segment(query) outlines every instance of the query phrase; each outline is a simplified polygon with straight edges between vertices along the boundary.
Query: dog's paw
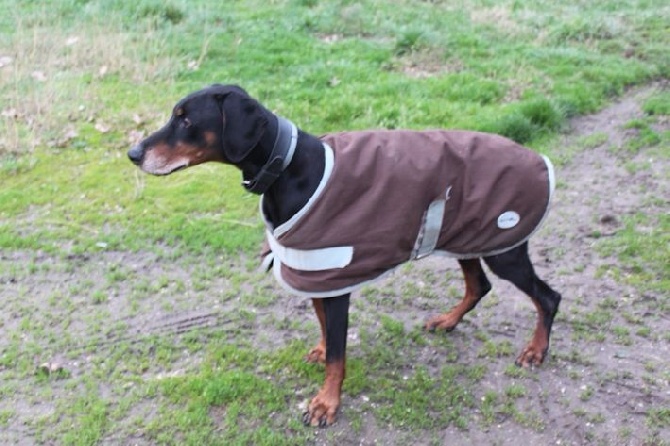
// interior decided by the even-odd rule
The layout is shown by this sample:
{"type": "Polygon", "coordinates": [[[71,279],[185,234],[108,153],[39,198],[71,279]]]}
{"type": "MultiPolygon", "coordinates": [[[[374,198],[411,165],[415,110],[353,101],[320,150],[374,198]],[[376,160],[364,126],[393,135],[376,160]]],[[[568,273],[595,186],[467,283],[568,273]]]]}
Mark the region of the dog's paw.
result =
{"type": "Polygon", "coordinates": [[[320,343],[318,345],[311,349],[305,357],[305,361],[309,363],[324,363],[325,365],[326,359],[326,353],[325,346],[320,343]]]}
{"type": "Polygon", "coordinates": [[[460,322],[461,318],[451,312],[431,317],[425,324],[425,329],[431,332],[438,330],[451,331],[455,329],[459,322],[460,322]]]}
{"type": "Polygon", "coordinates": [[[528,344],[517,358],[515,364],[520,367],[527,368],[532,368],[541,365],[545,359],[548,348],[544,347],[538,346],[531,342],[528,344]]]}
{"type": "Polygon", "coordinates": [[[327,393],[322,390],[314,397],[310,403],[307,411],[303,413],[302,420],[306,426],[310,426],[323,428],[332,425],[335,421],[336,414],[340,404],[339,398],[329,397],[327,393]]]}

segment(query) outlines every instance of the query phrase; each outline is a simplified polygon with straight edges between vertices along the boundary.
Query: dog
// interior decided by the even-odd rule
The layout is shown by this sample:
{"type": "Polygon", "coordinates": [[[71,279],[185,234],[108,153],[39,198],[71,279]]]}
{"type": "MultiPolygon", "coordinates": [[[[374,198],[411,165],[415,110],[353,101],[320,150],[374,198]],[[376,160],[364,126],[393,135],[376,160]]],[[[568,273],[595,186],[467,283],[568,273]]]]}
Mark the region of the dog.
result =
{"type": "Polygon", "coordinates": [[[260,209],[267,228],[267,259],[281,285],[301,296],[310,297],[321,328],[321,340],[306,355],[307,361],[325,363],[325,382],[303,415],[304,424],[323,427],[333,424],[340,404],[345,365],[350,295],[354,290],[383,276],[401,263],[435,253],[457,258],[464,275],[465,292],[461,302],[448,312],[428,318],[425,329],[451,331],[492,287],[481,265],[481,258],[495,275],[509,281],[530,297],[539,313],[533,337],[515,360],[522,367],[540,366],[547,354],[551,329],[562,296],[536,275],[528,253],[528,239],[546,216],[554,181],[550,161],[500,136],[475,132],[386,130],[336,133],[317,137],[301,130],[288,120],[272,113],[238,86],[214,84],[187,96],[177,103],[167,124],[128,151],[128,158],[143,171],[155,175],[165,175],[209,161],[233,165],[241,171],[245,190],[262,196],[260,209]]]}

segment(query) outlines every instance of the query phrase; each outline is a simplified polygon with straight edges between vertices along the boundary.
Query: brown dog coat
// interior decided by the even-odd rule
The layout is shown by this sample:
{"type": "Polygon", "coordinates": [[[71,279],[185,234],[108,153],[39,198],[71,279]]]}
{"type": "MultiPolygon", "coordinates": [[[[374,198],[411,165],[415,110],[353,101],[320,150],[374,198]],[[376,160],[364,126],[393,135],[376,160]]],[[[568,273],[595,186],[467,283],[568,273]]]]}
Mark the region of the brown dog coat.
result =
{"type": "Polygon", "coordinates": [[[310,297],[330,297],[345,294],[379,278],[402,263],[433,253],[459,258],[469,258],[496,255],[524,243],[540,225],[547,212],[554,185],[553,169],[548,159],[501,136],[476,131],[365,131],[323,135],[326,165],[321,183],[306,205],[286,223],[274,228],[266,221],[268,242],[274,261],[274,273],[279,282],[290,291],[310,297]]]}

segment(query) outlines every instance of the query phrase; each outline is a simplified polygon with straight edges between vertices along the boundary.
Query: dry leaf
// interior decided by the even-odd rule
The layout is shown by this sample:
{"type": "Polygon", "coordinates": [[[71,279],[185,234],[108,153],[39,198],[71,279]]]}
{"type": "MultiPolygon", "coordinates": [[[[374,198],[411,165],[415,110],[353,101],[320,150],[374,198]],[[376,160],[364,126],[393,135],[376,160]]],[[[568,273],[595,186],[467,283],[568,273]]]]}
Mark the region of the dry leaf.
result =
{"type": "Polygon", "coordinates": [[[40,82],[45,82],[47,79],[47,77],[45,73],[41,71],[34,71],[31,73],[31,77],[37,81],[40,82]]]}
{"type": "Polygon", "coordinates": [[[47,362],[40,365],[39,368],[40,371],[48,375],[63,371],[64,370],[62,365],[58,363],[47,362]]]}
{"type": "Polygon", "coordinates": [[[101,121],[97,121],[95,125],[94,126],[95,129],[102,133],[106,133],[110,131],[111,127],[101,121]]]}
{"type": "Polygon", "coordinates": [[[78,133],[73,129],[68,129],[63,135],[57,142],[58,146],[61,147],[67,145],[67,143],[73,139],[78,137],[78,133]]]}
{"type": "Polygon", "coordinates": [[[56,147],[63,148],[68,145],[70,141],[78,137],[78,133],[74,129],[70,128],[64,132],[62,136],[56,140],[49,141],[49,145],[52,147],[56,147]]]}
{"type": "Polygon", "coordinates": [[[18,117],[18,113],[16,109],[12,108],[10,109],[6,109],[1,112],[0,113],[1,116],[9,118],[16,118],[18,117]]]}

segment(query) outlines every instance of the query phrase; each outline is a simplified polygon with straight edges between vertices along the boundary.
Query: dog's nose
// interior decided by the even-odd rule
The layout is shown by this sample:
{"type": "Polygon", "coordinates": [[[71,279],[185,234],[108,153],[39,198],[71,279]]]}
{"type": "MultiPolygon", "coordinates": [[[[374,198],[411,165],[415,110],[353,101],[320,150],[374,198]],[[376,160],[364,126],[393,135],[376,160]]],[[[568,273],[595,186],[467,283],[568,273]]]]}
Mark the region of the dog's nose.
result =
{"type": "Polygon", "coordinates": [[[128,156],[131,162],[132,162],[136,165],[140,165],[144,154],[144,150],[140,143],[131,148],[127,153],[128,156]]]}

